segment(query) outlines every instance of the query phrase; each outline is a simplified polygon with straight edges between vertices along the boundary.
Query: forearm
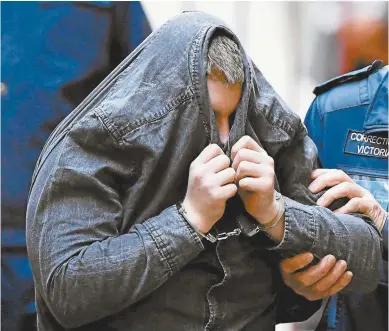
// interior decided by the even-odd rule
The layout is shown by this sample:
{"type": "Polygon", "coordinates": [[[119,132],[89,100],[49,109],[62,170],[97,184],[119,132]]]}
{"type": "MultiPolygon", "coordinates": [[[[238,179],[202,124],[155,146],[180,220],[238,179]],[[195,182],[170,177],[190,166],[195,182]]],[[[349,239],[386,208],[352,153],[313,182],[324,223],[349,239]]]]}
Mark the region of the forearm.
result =
{"type": "MultiPolygon", "coordinates": [[[[102,241],[94,242],[84,247],[71,257],[58,263],[55,267],[48,270],[46,265],[41,266],[41,271],[46,271],[38,289],[44,296],[51,311],[61,324],[66,327],[77,327],[116,313],[133,304],[151,293],[196,256],[204,248],[198,236],[181,217],[175,206],[167,209],[159,215],[133,227],[129,233],[115,237],[110,237],[102,241]]],[[[63,247],[64,253],[69,254],[68,247],[63,247]]],[[[60,254],[57,259],[61,258],[60,254]]]]}
{"type": "Polygon", "coordinates": [[[314,254],[317,258],[321,258],[328,254],[334,255],[338,259],[347,261],[348,268],[354,275],[353,279],[347,289],[351,291],[368,292],[374,289],[378,283],[381,254],[381,236],[376,228],[362,219],[351,215],[341,215],[335,214],[328,209],[316,206],[306,206],[285,197],[286,208],[285,213],[285,226],[284,235],[281,242],[274,248],[286,255],[291,255],[309,251],[314,254]]]}

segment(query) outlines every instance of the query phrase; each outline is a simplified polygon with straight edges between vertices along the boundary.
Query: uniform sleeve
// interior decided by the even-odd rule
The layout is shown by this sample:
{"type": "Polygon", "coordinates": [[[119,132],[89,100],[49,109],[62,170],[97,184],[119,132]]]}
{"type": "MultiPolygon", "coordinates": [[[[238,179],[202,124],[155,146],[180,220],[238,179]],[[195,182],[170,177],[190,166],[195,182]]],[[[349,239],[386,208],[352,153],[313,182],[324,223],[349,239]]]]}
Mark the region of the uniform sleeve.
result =
{"type": "Polygon", "coordinates": [[[134,206],[128,205],[125,198],[141,188],[138,176],[141,172],[136,169],[133,161],[136,151],[129,149],[124,150],[107,131],[96,114],[91,114],[82,120],[62,138],[48,155],[39,171],[29,199],[27,217],[27,238],[28,252],[34,275],[37,292],[41,295],[52,314],[63,327],[68,328],[78,327],[116,313],[134,304],[151,293],[200,253],[204,249],[200,238],[181,216],[174,205],[162,210],[159,214],[131,227],[128,232],[122,230],[125,211],[133,210],[134,206]]]}

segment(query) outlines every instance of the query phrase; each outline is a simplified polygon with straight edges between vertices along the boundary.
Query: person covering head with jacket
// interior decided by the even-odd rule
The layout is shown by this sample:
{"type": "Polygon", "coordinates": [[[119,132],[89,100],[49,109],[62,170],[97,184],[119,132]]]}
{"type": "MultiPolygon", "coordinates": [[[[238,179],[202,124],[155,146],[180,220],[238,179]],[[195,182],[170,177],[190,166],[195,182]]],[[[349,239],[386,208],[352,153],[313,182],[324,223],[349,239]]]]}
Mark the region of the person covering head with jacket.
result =
{"type": "Polygon", "coordinates": [[[300,119],[282,101],[244,51],[238,39],[220,20],[203,13],[184,13],[168,22],[150,36],[78,107],[56,129],[44,147],[33,176],[27,214],[27,243],[36,285],[39,330],[88,329],[123,330],[226,330],[274,330],[275,323],[307,319],[320,305],[320,301],[313,304],[284,287],[277,267],[281,258],[309,251],[317,258],[330,254],[345,260],[354,276],[346,290],[364,292],[372,291],[378,283],[381,239],[379,231],[360,216],[338,215],[315,204],[317,197],[308,190],[311,173],[316,166],[317,150],[300,119]]]}

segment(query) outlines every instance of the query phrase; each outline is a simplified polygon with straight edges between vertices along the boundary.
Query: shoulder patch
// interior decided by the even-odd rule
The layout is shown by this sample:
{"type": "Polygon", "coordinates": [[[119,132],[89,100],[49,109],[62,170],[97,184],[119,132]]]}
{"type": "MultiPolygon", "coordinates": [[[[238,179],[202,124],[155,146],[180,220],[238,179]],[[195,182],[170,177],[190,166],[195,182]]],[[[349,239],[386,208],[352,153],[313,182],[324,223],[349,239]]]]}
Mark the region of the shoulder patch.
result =
{"type": "Polygon", "coordinates": [[[372,64],[362,69],[356,70],[334,78],[323,83],[315,87],[313,93],[317,96],[337,86],[350,82],[359,81],[367,77],[382,67],[382,60],[375,60],[372,64]]]}
{"type": "Polygon", "coordinates": [[[372,157],[382,159],[388,159],[388,136],[385,131],[384,134],[376,133],[371,133],[369,134],[362,132],[350,130],[348,132],[346,141],[344,147],[344,153],[349,154],[368,157],[372,157]]]}

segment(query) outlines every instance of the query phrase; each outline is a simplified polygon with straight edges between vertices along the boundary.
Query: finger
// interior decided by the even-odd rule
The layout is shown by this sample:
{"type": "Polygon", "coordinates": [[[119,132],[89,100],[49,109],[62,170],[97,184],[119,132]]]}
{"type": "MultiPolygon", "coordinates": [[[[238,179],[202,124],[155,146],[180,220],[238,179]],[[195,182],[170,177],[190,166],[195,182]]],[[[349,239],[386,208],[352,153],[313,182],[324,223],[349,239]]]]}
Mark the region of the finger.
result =
{"type": "Polygon", "coordinates": [[[350,271],[346,271],[335,284],[328,290],[327,295],[328,296],[332,296],[344,289],[351,281],[353,276],[353,273],[350,271]]]}
{"type": "Polygon", "coordinates": [[[260,163],[265,161],[266,159],[267,154],[263,153],[261,153],[246,148],[242,148],[242,149],[238,151],[234,159],[233,158],[232,168],[237,169],[239,165],[242,161],[248,161],[254,163],[260,163]]]}
{"type": "Polygon", "coordinates": [[[239,141],[235,143],[231,150],[231,156],[233,161],[238,151],[243,148],[251,149],[251,150],[259,152],[265,152],[265,150],[261,147],[260,147],[258,143],[254,141],[251,137],[247,136],[244,136],[238,140],[239,141]]]}
{"type": "Polygon", "coordinates": [[[306,266],[313,261],[313,254],[309,253],[302,253],[295,256],[291,258],[284,259],[280,264],[280,267],[283,272],[288,274],[293,273],[302,268],[306,266]]]}
{"type": "Polygon", "coordinates": [[[368,214],[370,210],[369,201],[372,202],[371,200],[366,200],[362,198],[357,197],[352,199],[342,207],[334,211],[335,213],[346,214],[354,213],[359,212],[364,214],[368,216],[368,214]]]}
{"type": "Polygon", "coordinates": [[[327,275],[313,285],[312,286],[311,288],[313,292],[325,294],[341,277],[347,270],[347,264],[344,260],[339,260],[327,275]]]}
{"type": "Polygon", "coordinates": [[[344,182],[349,182],[353,183],[352,179],[346,174],[343,171],[339,170],[332,170],[334,171],[329,171],[321,175],[314,180],[308,187],[311,192],[316,193],[320,192],[321,191],[325,188],[327,187],[331,187],[337,184],[344,182]]]}
{"type": "Polygon", "coordinates": [[[216,183],[221,186],[226,184],[233,183],[235,182],[235,178],[236,174],[235,170],[231,168],[227,168],[217,173],[215,176],[216,183]]]}
{"type": "Polygon", "coordinates": [[[334,265],[336,261],[335,257],[332,255],[328,255],[319,261],[319,263],[313,266],[306,270],[299,273],[296,273],[295,277],[295,281],[302,287],[309,287],[319,281],[328,274],[328,273],[334,265]]]}
{"type": "Polygon", "coordinates": [[[224,154],[224,153],[221,148],[218,145],[214,144],[210,144],[212,145],[208,145],[199,155],[196,159],[195,162],[197,162],[201,164],[205,164],[206,163],[212,159],[219,155],[224,154]]]}
{"type": "Polygon", "coordinates": [[[206,169],[207,169],[215,173],[216,173],[225,169],[229,167],[230,165],[230,161],[229,157],[224,154],[221,154],[217,156],[208,161],[205,165],[206,169]]]}
{"type": "Polygon", "coordinates": [[[335,169],[331,169],[319,168],[314,170],[313,170],[311,174],[311,177],[313,180],[322,175],[331,171],[337,170],[335,169]]]}
{"type": "Polygon", "coordinates": [[[240,181],[243,178],[248,177],[255,178],[259,178],[267,176],[274,176],[274,170],[271,168],[266,164],[257,164],[246,161],[242,161],[239,165],[239,166],[236,172],[236,181],[240,181]]]}
{"type": "Polygon", "coordinates": [[[258,178],[246,177],[242,179],[239,180],[239,188],[244,190],[247,191],[255,192],[260,191],[268,191],[273,189],[274,191],[274,176],[272,177],[264,177],[258,178]]]}
{"type": "Polygon", "coordinates": [[[222,200],[226,200],[236,195],[237,191],[237,186],[234,184],[226,184],[228,185],[221,186],[221,187],[217,189],[217,198],[222,200]]]}
{"type": "Polygon", "coordinates": [[[326,207],[330,205],[334,200],[345,197],[351,198],[358,197],[362,197],[365,193],[361,187],[354,183],[344,182],[336,185],[328,190],[317,200],[317,204],[321,206],[326,207]]]}

